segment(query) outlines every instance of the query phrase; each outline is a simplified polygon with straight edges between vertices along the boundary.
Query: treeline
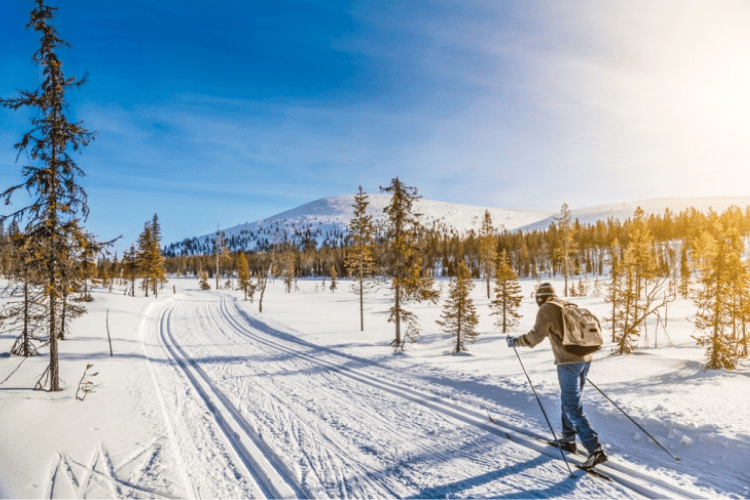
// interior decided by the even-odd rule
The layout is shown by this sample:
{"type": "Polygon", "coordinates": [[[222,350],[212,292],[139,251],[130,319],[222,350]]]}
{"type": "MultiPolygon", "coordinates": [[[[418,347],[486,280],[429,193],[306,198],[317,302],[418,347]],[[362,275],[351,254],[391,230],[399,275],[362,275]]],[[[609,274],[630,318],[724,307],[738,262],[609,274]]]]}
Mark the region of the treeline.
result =
{"type": "MultiPolygon", "coordinates": [[[[609,323],[618,354],[629,354],[641,343],[659,343],[658,329],[662,329],[667,342],[668,305],[679,296],[693,301],[697,309],[696,330],[701,333],[695,339],[707,348],[708,368],[733,368],[739,359],[748,356],[747,324],[750,319],[750,284],[745,247],[750,230],[750,208],[732,207],[721,213],[710,210],[705,214],[693,208],[677,213],[667,209],[661,214],[646,215],[640,208],[626,221],[611,219],[588,223],[572,220],[568,206],[564,204],[554,223],[547,228],[524,232],[497,231],[487,211],[480,230],[461,234],[455,230],[439,230],[419,224],[419,213],[409,223],[414,253],[419,256],[421,276],[430,278],[441,277],[483,280],[488,299],[499,268],[506,277],[539,279],[564,278],[562,294],[569,297],[592,295],[603,296],[611,307],[611,314],[604,319],[609,323]]],[[[296,278],[327,277],[334,281],[343,276],[353,277],[363,295],[369,281],[390,278],[394,260],[394,221],[377,228],[368,220],[369,227],[362,230],[368,196],[360,190],[352,207],[352,221],[340,244],[297,242],[280,236],[264,250],[231,252],[218,232],[211,253],[166,257],[166,271],[172,275],[201,277],[202,272],[218,286],[234,287],[240,258],[246,260],[250,282],[275,277],[283,279],[289,293],[293,292],[296,278]],[[362,255],[365,247],[368,252],[366,270],[354,257],[362,255]]],[[[506,321],[512,311],[505,309],[506,321]]]]}

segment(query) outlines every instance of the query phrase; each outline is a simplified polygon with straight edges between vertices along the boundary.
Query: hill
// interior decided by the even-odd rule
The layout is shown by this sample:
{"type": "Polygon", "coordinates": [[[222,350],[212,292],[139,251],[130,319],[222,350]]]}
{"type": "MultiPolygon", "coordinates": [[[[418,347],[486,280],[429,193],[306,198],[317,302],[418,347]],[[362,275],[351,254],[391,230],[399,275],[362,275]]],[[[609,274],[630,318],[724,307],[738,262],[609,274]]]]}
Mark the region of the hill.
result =
{"type": "MultiPolygon", "coordinates": [[[[289,240],[299,245],[334,246],[341,245],[348,231],[348,225],[353,213],[354,195],[342,195],[319,199],[259,221],[237,225],[223,230],[230,251],[247,250],[266,248],[275,241],[289,240]]],[[[416,204],[416,208],[422,215],[423,226],[440,230],[457,232],[463,234],[473,231],[478,232],[485,210],[489,210],[495,227],[502,231],[527,231],[545,229],[554,222],[555,210],[522,210],[494,208],[450,203],[432,200],[420,199],[416,204]]],[[[701,212],[711,209],[720,212],[733,205],[743,208],[750,206],[750,197],[667,198],[634,201],[580,208],[571,208],[572,219],[584,224],[594,223],[599,220],[615,219],[623,221],[632,216],[636,208],[640,206],[646,214],[663,214],[668,207],[673,213],[679,213],[692,207],[701,212]]],[[[168,256],[213,253],[215,233],[186,239],[169,245],[164,250],[168,256]]],[[[376,225],[384,222],[384,209],[390,201],[390,196],[385,194],[369,194],[368,214],[372,215],[376,225]]]]}

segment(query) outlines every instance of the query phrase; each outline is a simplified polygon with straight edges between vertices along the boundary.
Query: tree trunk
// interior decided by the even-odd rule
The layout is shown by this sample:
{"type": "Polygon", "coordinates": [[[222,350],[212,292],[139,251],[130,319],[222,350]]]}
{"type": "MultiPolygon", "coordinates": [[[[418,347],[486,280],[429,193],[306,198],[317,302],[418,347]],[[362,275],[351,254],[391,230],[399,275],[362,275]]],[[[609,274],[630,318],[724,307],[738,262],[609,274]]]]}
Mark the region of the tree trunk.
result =
{"type": "Polygon", "coordinates": [[[65,327],[67,308],[67,288],[63,292],[62,303],[62,307],[60,325],[58,336],[60,340],[65,340],[65,327]]]}
{"type": "Polygon", "coordinates": [[[364,278],[361,266],[360,264],[360,274],[359,278],[360,284],[359,294],[360,304],[360,323],[361,331],[364,331],[364,319],[363,306],[364,284],[364,278]]]}
{"type": "Polygon", "coordinates": [[[394,345],[397,347],[401,346],[402,342],[401,340],[400,321],[400,315],[401,311],[400,306],[400,289],[398,285],[394,285],[394,311],[395,333],[394,345]]]}
{"type": "Polygon", "coordinates": [[[28,279],[24,276],[24,316],[23,335],[22,356],[27,357],[31,355],[29,332],[29,307],[28,284],[28,279]]]}

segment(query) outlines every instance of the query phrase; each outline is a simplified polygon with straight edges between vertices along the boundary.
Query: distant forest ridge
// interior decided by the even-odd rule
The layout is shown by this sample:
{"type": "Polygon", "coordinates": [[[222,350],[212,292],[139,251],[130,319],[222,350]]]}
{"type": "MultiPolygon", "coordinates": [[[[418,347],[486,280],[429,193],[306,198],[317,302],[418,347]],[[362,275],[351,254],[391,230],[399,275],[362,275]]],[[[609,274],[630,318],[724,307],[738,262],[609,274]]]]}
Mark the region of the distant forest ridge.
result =
{"type": "MultiPolygon", "coordinates": [[[[312,246],[342,247],[345,243],[349,224],[353,214],[354,194],[322,198],[256,222],[241,224],[222,230],[225,245],[229,251],[262,251],[279,242],[289,242],[298,247],[312,246]]],[[[425,229],[448,234],[467,236],[472,233],[478,234],[485,211],[490,213],[495,229],[500,232],[520,232],[543,231],[555,223],[556,210],[521,210],[494,208],[420,199],[416,205],[416,210],[421,214],[420,221],[425,229]]],[[[733,206],[744,210],[750,206],[750,196],[735,197],[664,198],[633,201],[579,208],[571,208],[571,220],[582,225],[589,225],[610,220],[624,222],[633,216],[639,206],[647,216],[664,214],[668,208],[673,215],[693,209],[701,213],[712,211],[720,213],[733,206]]],[[[206,255],[215,253],[216,232],[186,239],[166,245],[164,249],[165,256],[194,255],[206,255]]],[[[383,210],[391,200],[388,194],[368,194],[369,202],[367,213],[373,217],[373,223],[382,227],[384,216],[383,210]]]]}

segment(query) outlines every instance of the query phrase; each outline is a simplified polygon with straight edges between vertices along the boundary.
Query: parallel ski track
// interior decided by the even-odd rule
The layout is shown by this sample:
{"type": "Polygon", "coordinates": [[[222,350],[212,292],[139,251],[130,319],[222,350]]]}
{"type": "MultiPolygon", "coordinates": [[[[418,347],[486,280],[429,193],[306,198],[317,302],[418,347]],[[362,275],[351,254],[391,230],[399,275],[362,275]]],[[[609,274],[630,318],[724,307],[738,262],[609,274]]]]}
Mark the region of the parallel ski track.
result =
{"type": "Polygon", "coordinates": [[[305,498],[304,493],[298,485],[289,482],[290,475],[280,459],[251,431],[250,427],[223,393],[215,387],[200,366],[186,354],[173,337],[170,325],[170,317],[175,306],[168,306],[161,314],[159,322],[160,338],[170,355],[213,416],[218,426],[246,468],[249,474],[256,482],[259,488],[267,498],[305,498]]]}
{"type": "MultiPolygon", "coordinates": [[[[319,432],[305,420],[301,419],[297,423],[309,431],[317,434],[318,438],[318,445],[322,445],[329,449],[332,454],[339,455],[347,452],[329,436],[319,432]]],[[[375,470],[364,464],[358,463],[348,464],[348,475],[375,479],[378,475],[380,471],[375,470]],[[359,474],[355,473],[353,469],[357,469],[359,474]]],[[[219,331],[226,335],[225,330],[225,326],[231,328],[233,340],[240,339],[247,341],[247,336],[237,332],[236,327],[232,322],[227,322],[225,314],[220,310],[221,318],[225,320],[225,324],[221,324],[219,319],[215,318],[209,309],[207,313],[219,331]]],[[[369,485],[377,492],[376,497],[398,497],[398,495],[387,486],[380,481],[372,480],[369,485]]],[[[276,394],[266,390],[261,385],[256,385],[254,389],[265,393],[268,398],[274,400],[278,405],[288,407],[292,410],[292,414],[299,412],[299,410],[292,407],[288,401],[285,401],[276,394]]],[[[436,454],[431,450],[426,447],[423,451],[428,454],[436,454]]],[[[402,464],[393,463],[393,467],[399,465],[403,467],[409,467],[402,464]]],[[[383,426],[389,423],[384,421],[383,426]]],[[[321,477],[323,483],[325,480],[321,477]]],[[[399,432],[395,430],[392,432],[399,432]]]]}
{"type": "MultiPolygon", "coordinates": [[[[561,461],[559,450],[547,444],[548,438],[540,434],[502,422],[490,423],[486,415],[479,411],[456,404],[447,403],[442,399],[430,394],[395,384],[381,378],[376,379],[358,372],[350,368],[303,353],[282,343],[294,343],[308,348],[320,350],[351,360],[355,360],[367,365],[368,361],[318,346],[299,339],[287,338],[279,341],[270,339],[268,335],[260,334],[249,323],[259,321],[250,316],[237,305],[235,298],[231,298],[234,312],[230,309],[228,298],[222,295],[220,305],[223,317],[239,334],[258,343],[285,353],[290,354],[354,380],[421,405],[497,435],[561,461]]],[[[613,481],[634,492],[649,498],[705,498],[705,494],[697,493],[633,469],[621,463],[611,461],[599,466],[613,481]]],[[[579,464],[584,461],[578,457],[568,455],[568,459],[572,464],[579,464]]],[[[279,332],[280,336],[289,337],[289,335],[279,332]]]]}

